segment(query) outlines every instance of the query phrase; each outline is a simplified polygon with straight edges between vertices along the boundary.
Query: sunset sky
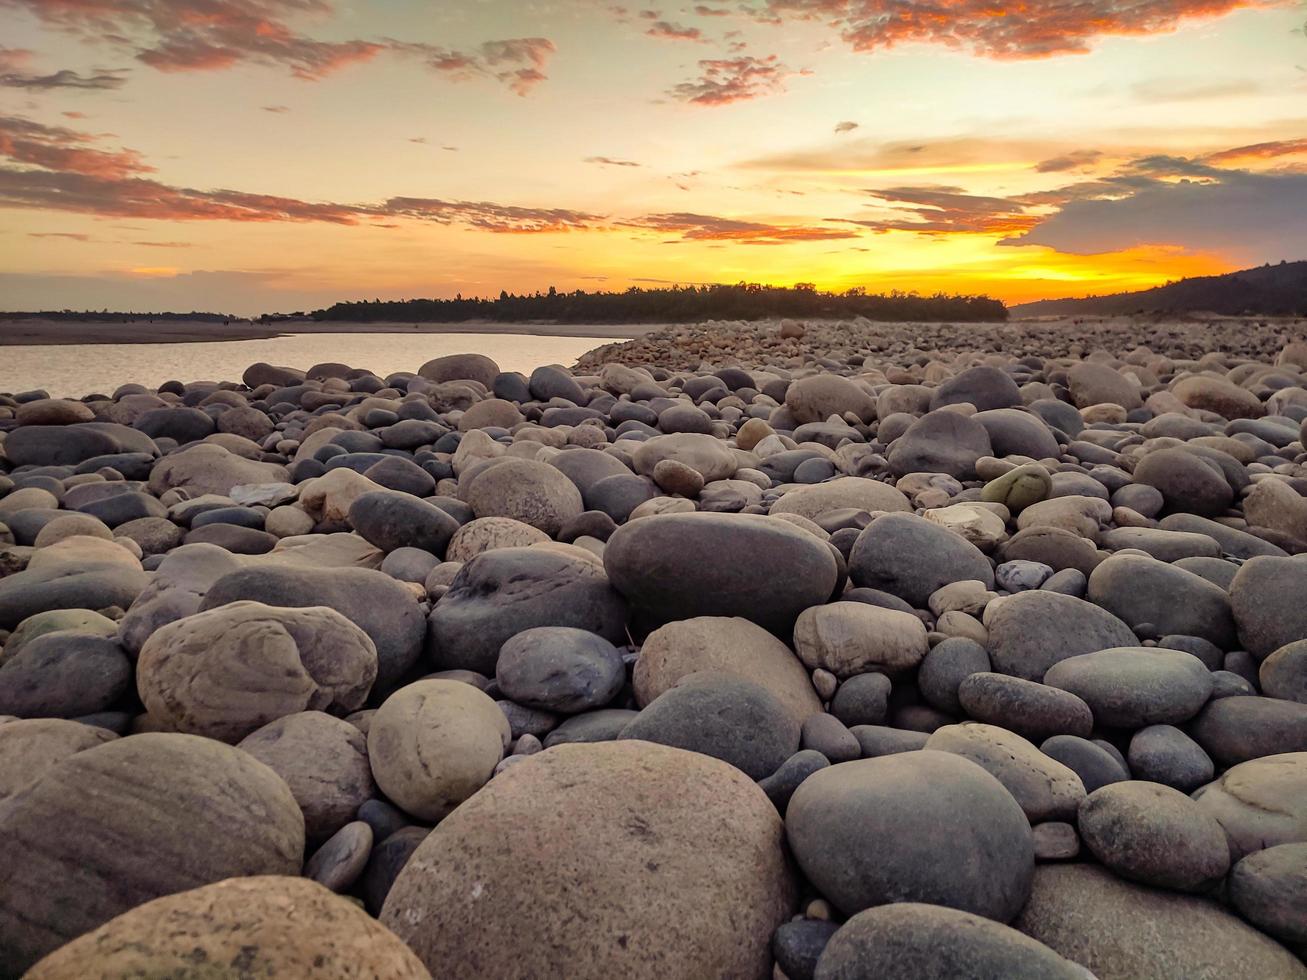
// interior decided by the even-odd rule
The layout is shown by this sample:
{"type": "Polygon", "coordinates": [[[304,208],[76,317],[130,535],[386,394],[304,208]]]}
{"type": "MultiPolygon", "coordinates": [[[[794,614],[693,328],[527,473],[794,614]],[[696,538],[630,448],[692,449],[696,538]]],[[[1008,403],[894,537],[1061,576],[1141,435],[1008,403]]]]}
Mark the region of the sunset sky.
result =
{"type": "Polygon", "coordinates": [[[741,0],[643,5],[573,0],[0,0],[0,309],[207,309],[245,313],[312,308],[343,299],[494,294],[548,288],[623,289],[633,284],[736,282],[986,293],[1010,301],[1145,288],[1171,279],[1307,256],[1307,9],[1297,0],[741,0]]]}

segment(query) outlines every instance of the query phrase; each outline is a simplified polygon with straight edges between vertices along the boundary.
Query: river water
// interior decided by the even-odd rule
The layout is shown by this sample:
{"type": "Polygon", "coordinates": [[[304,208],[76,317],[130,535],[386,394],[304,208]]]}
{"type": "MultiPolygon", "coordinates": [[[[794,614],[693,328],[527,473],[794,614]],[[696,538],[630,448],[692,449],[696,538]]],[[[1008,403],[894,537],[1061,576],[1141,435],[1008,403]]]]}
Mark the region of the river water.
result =
{"type": "Polygon", "coordinates": [[[338,362],[369,370],[381,377],[396,371],[415,371],[428,360],[453,353],[481,353],[495,360],[503,370],[530,373],[535,367],[555,363],[569,365],[592,348],[617,341],[599,338],[498,334],[313,333],[258,340],[153,344],[0,346],[0,393],[44,388],[55,397],[78,397],[91,393],[110,393],[123,383],[134,382],[154,388],[168,380],[192,381],[199,380],[239,381],[245,368],[256,361],[304,369],[321,362],[338,362]]]}

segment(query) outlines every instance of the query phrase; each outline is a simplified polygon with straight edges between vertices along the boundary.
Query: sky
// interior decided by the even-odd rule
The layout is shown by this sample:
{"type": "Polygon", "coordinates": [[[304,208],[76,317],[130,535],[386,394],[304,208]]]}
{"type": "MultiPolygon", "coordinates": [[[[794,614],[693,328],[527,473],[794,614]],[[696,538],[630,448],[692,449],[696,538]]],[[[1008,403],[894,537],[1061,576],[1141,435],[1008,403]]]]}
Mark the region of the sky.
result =
{"type": "Polygon", "coordinates": [[[750,0],[642,5],[579,0],[0,0],[0,309],[212,310],[245,314],[318,308],[339,301],[744,281],[845,290],[983,293],[1011,302],[1142,289],[1176,279],[1307,257],[1307,9],[1302,0],[750,0]]]}

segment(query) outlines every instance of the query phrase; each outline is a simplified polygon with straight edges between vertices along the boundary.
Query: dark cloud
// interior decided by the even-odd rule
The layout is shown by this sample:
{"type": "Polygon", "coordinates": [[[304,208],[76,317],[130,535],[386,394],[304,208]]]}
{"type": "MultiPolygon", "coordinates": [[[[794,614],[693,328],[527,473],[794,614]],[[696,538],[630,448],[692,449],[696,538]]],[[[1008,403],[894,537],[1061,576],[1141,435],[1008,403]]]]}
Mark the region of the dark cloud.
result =
{"type": "Polygon", "coordinates": [[[1077,150],[1045,160],[1037,164],[1035,168],[1037,172],[1046,173],[1064,172],[1091,166],[1098,162],[1103,156],[1103,152],[1096,150],[1077,150]]]}
{"type": "Polygon", "coordinates": [[[780,225],[739,220],[692,213],[665,213],[647,215],[639,219],[623,223],[627,226],[678,235],[678,241],[707,242],[732,242],[757,245],[778,245],[811,241],[844,240],[858,237],[856,232],[826,227],[780,225]]]}
{"type": "Polygon", "coordinates": [[[731,15],[732,11],[726,9],[710,7],[705,5],[697,5],[693,8],[696,15],[702,17],[726,17],[731,15]]]}
{"type": "Polygon", "coordinates": [[[699,78],[676,85],[669,93],[675,99],[692,104],[704,106],[720,106],[753,99],[781,91],[787,78],[794,74],[780,62],[777,55],[762,57],[746,56],[730,59],[716,59],[702,60],[698,63],[701,73],[699,78]]]}
{"type": "Polygon", "coordinates": [[[859,123],[852,121],[842,121],[837,124],[834,129],[835,134],[840,135],[854,131],[860,127],[859,123]]]}
{"type": "Polygon", "coordinates": [[[624,167],[629,168],[637,168],[642,166],[642,164],[632,161],[617,159],[605,156],[593,156],[585,158],[584,162],[598,165],[624,167]]]}
{"type": "Polygon", "coordinates": [[[291,111],[289,106],[282,105],[269,105],[262,107],[263,111],[274,114],[283,114],[291,111]]]}
{"type": "Polygon", "coordinates": [[[1255,173],[1233,170],[1205,179],[1157,180],[1141,182],[1134,191],[1117,184],[1098,184],[1062,204],[1057,211],[1026,232],[1002,241],[1010,245],[1041,245],[1072,254],[1096,254],[1152,244],[1178,245],[1191,250],[1213,252],[1247,264],[1307,256],[1307,173],[1255,173]]]}
{"type": "Polygon", "coordinates": [[[66,89],[96,91],[114,90],[122,87],[127,81],[127,72],[120,70],[101,70],[85,75],[75,71],[66,69],[49,74],[41,75],[16,72],[6,72],[0,75],[0,87],[24,89],[30,91],[48,91],[58,89],[66,89]]]}
{"type": "Polygon", "coordinates": [[[1048,0],[1006,4],[992,0],[763,0],[751,8],[758,18],[771,22],[792,18],[818,20],[829,23],[855,51],[874,51],[905,43],[939,44],[998,59],[1022,59],[1088,52],[1099,38],[1114,36],[1145,36],[1173,31],[1188,21],[1217,18],[1241,9],[1261,9],[1284,5],[1282,0],[1048,0]]]}
{"type": "Polygon", "coordinates": [[[63,239],[86,243],[92,241],[91,235],[81,233],[73,233],[55,232],[37,233],[28,233],[28,237],[39,239],[63,239]]]}

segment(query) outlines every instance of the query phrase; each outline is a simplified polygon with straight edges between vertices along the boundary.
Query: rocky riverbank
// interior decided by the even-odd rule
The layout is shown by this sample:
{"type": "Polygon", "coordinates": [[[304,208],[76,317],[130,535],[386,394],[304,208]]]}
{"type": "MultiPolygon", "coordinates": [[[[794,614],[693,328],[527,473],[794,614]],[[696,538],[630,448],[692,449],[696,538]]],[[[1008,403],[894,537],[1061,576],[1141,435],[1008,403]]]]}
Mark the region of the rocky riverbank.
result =
{"type": "Polygon", "coordinates": [[[1257,325],[976,325],[774,324],[673,328],[523,377],[477,354],[446,357],[382,379],[355,365],[251,366],[238,382],[169,383],[59,401],[36,390],[0,396],[0,977],[228,976],[811,978],[1307,978],[1307,344],[1292,323],[1257,325]]]}

